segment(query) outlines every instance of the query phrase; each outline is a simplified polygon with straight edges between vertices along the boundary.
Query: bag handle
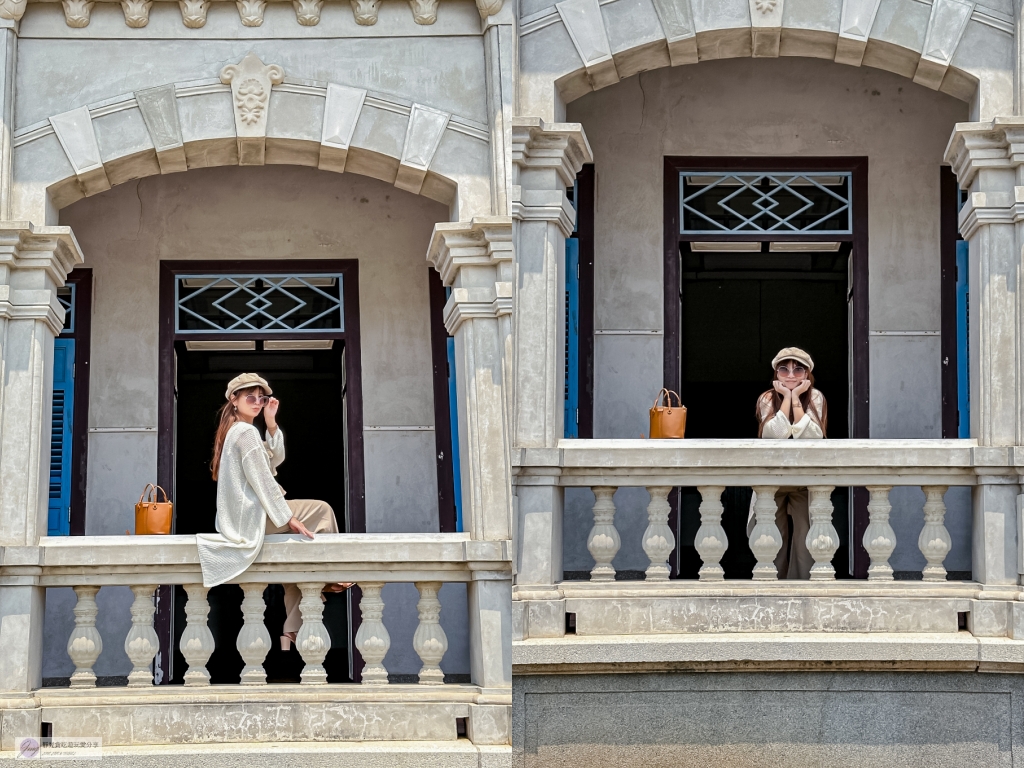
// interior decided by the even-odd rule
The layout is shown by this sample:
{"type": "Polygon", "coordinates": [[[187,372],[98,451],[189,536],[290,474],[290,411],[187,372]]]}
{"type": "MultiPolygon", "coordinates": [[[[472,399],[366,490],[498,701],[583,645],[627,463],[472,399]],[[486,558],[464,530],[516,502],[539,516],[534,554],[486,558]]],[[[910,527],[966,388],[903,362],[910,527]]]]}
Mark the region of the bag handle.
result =
{"type": "Polygon", "coordinates": [[[671,395],[675,395],[677,402],[677,407],[682,408],[681,398],[675,391],[669,390],[666,388],[662,388],[656,398],[652,407],[657,408],[662,400],[662,396],[665,395],[666,406],[669,410],[673,407],[671,401],[671,395]]]}
{"type": "Polygon", "coordinates": [[[154,487],[153,483],[148,483],[145,487],[141,495],[138,503],[143,503],[146,499],[148,494],[154,487]]]}
{"type": "Polygon", "coordinates": [[[163,494],[164,499],[164,503],[168,503],[168,497],[165,490],[161,487],[152,483],[148,483],[139,499],[139,503],[160,503],[157,491],[163,494]],[[150,492],[152,495],[151,499],[149,496],[150,492]]]}

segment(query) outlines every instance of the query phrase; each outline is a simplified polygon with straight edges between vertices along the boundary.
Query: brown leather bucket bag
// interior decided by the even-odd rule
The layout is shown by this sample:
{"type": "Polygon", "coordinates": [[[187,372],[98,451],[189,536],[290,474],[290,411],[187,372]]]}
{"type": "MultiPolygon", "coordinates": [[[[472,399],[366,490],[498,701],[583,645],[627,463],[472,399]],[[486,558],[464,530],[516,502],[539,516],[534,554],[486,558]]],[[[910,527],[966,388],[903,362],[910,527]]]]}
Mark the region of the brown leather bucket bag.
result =
{"type": "Polygon", "coordinates": [[[172,521],[172,504],[168,499],[165,491],[160,487],[150,483],[146,487],[135,508],[135,535],[165,535],[170,534],[172,521]],[[158,491],[163,494],[163,502],[159,501],[158,491]]]}
{"type": "Polygon", "coordinates": [[[682,406],[679,396],[676,392],[663,388],[657,397],[650,411],[650,439],[680,439],[684,437],[686,421],[686,408],[682,406]],[[673,406],[671,402],[673,394],[678,405],[673,406]],[[665,405],[661,404],[663,396],[665,401],[665,405]]]}

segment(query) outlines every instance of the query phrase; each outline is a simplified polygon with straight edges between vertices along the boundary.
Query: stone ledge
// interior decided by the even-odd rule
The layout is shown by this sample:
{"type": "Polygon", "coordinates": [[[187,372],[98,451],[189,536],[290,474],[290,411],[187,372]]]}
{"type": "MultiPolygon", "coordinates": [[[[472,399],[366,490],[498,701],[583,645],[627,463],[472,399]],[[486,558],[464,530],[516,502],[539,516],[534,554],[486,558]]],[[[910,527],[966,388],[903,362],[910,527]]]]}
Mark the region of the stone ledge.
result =
{"type": "Polygon", "coordinates": [[[866,633],[783,634],[773,633],[620,636],[541,638],[513,642],[513,674],[579,674],[617,672],[657,671],[685,668],[725,669],[746,668],[775,669],[910,669],[1024,672],[1024,642],[1005,638],[977,638],[966,632],[936,634],[915,633],[895,636],[866,633]]]}
{"type": "MultiPolygon", "coordinates": [[[[511,746],[477,746],[465,739],[453,741],[368,743],[364,742],[283,742],[131,747],[104,747],[102,765],[106,768],[164,768],[169,765],[186,765],[192,768],[221,768],[245,764],[246,768],[279,768],[284,763],[293,768],[507,768],[511,758],[511,746]]],[[[0,761],[14,759],[14,752],[0,752],[0,761]]]]}

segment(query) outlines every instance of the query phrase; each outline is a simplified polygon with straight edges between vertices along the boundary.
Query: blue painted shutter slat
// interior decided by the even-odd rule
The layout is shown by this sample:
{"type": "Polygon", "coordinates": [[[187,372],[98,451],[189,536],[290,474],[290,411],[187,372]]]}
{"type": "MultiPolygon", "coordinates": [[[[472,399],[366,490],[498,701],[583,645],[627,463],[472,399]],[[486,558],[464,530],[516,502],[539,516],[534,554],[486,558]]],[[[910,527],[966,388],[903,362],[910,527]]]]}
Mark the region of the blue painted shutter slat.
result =
{"type": "Polygon", "coordinates": [[[51,443],[49,479],[48,536],[69,535],[70,511],[71,460],[74,389],[74,359],[75,339],[59,338],[54,341],[54,367],[53,396],[51,416],[51,443]]]}
{"type": "Polygon", "coordinates": [[[577,418],[579,397],[578,388],[579,374],[579,283],[578,271],[579,259],[579,240],[571,237],[566,242],[565,338],[564,403],[564,438],[578,438],[577,418]]]}
{"type": "Polygon", "coordinates": [[[451,437],[452,443],[450,452],[453,471],[454,501],[456,512],[456,532],[463,532],[461,473],[459,443],[457,391],[456,387],[455,340],[449,336],[447,340],[449,402],[451,437]]]}
{"type": "Polygon", "coordinates": [[[956,310],[957,332],[957,385],[959,418],[958,438],[970,438],[970,430],[969,331],[969,242],[961,240],[956,242],[956,310]]]}

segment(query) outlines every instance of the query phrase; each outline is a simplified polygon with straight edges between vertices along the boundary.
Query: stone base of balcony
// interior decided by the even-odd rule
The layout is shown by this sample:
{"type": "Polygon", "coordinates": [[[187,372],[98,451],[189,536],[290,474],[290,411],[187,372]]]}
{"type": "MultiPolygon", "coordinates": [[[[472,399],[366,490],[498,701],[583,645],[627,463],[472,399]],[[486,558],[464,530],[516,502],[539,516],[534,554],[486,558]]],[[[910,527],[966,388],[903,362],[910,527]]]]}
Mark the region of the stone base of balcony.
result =
{"type": "MultiPolygon", "coordinates": [[[[511,758],[511,745],[476,745],[464,738],[456,741],[378,742],[283,742],[125,747],[103,747],[101,764],[105,768],[165,768],[169,766],[187,766],[191,768],[222,768],[227,765],[243,765],[247,768],[322,768],[412,768],[507,768],[511,758]]],[[[14,752],[0,752],[0,761],[14,757],[14,752]]],[[[71,765],[100,764],[82,761],[71,765]]]]}
{"type": "Polygon", "coordinates": [[[100,737],[104,746],[215,745],[290,742],[422,742],[459,744],[458,719],[465,719],[466,734],[475,746],[509,744],[511,692],[501,697],[472,686],[381,686],[335,685],[313,686],[289,685],[62,689],[42,689],[34,693],[32,702],[20,702],[17,709],[0,710],[4,724],[2,750],[12,750],[16,736],[39,733],[41,722],[51,723],[53,737],[100,737]],[[28,730],[17,734],[18,726],[28,730]]]}
{"type": "Polygon", "coordinates": [[[1024,640],[1024,602],[1019,602],[1020,587],[992,589],[973,582],[924,583],[920,582],[757,582],[745,581],[708,583],[687,581],[641,582],[565,582],[551,587],[548,593],[517,593],[513,605],[514,639],[555,638],[571,633],[580,636],[712,633],[955,633],[965,628],[977,637],[1006,637],[1024,640]]]}
{"type": "Polygon", "coordinates": [[[726,633],[583,636],[531,639],[513,642],[513,675],[633,673],[685,670],[702,671],[816,671],[863,670],[1024,672],[1024,640],[977,637],[965,631],[950,633],[726,633]]]}

